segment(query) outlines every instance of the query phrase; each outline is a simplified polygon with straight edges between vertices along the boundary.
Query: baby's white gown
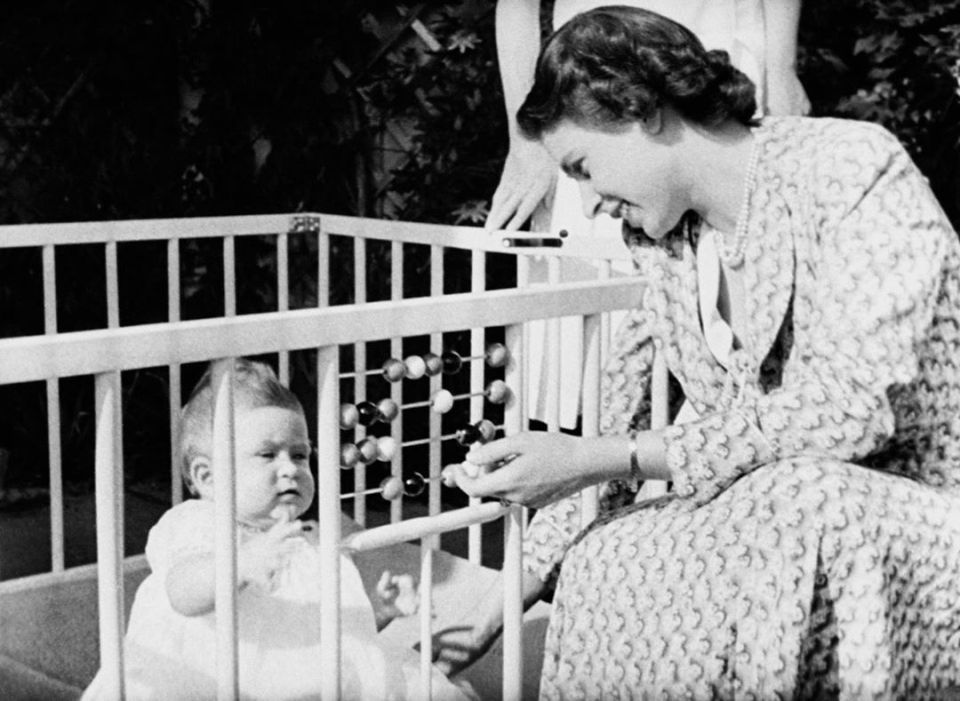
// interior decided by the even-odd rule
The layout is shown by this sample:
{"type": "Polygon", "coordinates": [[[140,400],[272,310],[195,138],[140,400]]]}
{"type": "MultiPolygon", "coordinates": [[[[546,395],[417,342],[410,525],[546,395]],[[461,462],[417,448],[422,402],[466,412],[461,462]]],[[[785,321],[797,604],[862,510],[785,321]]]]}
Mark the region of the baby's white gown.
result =
{"type": "MultiPolygon", "coordinates": [[[[215,699],[216,649],[215,613],[190,618],[177,613],[170,605],[163,582],[174,559],[193,552],[210,553],[214,537],[214,503],[192,499],[171,508],[150,531],[146,553],[151,572],[137,591],[125,640],[125,667],[127,698],[133,701],[148,700],[215,699]]],[[[320,687],[320,584],[322,576],[317,548],[304,538],[277,576],[272,592],[250,585],[238,594],[240,699],[248,700],[282,700],[318,698],[320,687]]],[[[410,648],[399,647],[378,639],[374,613],[355,564],[348,557],[341,556],[342,698],[352,701],[419,699],[419,655],[410,648]]],[[[438,671],[434,670],[432,682],[433,698],[465,700],[469,697],[438,671]]],[[[101,671],[84,694],[83,701],[114,701],[104,687],[101,671]]],[[[240,531],[241,542],[251,535],[240,531]]]]}

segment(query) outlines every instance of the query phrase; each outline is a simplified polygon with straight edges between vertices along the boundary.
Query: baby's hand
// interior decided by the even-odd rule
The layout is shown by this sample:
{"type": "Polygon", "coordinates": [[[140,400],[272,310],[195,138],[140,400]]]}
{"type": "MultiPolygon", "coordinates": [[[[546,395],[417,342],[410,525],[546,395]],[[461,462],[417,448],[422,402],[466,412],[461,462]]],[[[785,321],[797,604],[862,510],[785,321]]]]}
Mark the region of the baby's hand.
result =
{"type": "Polygon", "coordinates": [[[384,614],[391,618],[399,616],[408,616],[417,612],[419,608],[419,595],[414,579],[411,575],[393,575],[388,571],[384,571],[376,587],[376,591],[381,603],[381,609],[384,614]]]}
{"type": "Polygon", "coordinates": [[[304,525],[300,520],[292,521],[281,519],[267,531],[253,537],[241,546],[238,553],[238,572],[240,587],[253,583],[269,591],[273,588],[275,575],[284,565],[289,555],[297,546],[296,538],[302,535],[304,525]]]}

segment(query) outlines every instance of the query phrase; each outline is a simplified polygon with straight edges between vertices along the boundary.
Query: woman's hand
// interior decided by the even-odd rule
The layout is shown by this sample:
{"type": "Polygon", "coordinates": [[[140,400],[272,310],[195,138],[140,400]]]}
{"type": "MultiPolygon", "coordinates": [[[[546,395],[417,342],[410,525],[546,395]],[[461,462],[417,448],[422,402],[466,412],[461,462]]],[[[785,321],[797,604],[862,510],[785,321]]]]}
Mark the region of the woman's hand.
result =
{"type": "Polygon", "coordinates": [[[489,230],[518,230],[531,215],[552,189],[556,174],[557,167],[539,141],[534,141],[517,136],[511,143],[499,184],[492,199],[491,209],[484,226],[489,230]]]}
{"type": "Polygon", "coordinates": [[[533,507],[539,507],[573,494],[587,487],[605,480],[622,477],[629,473],[629,453],[625,439],[588,439],[550,432],[527,432],[517,434],[483,445],[473,447],[467,455],[465,464],[448,466],[444,471],[464,492],[475,497],[493,497],[533,507]],[[471,465],[478,466],[478,470],[471,469],[471,465]]]}

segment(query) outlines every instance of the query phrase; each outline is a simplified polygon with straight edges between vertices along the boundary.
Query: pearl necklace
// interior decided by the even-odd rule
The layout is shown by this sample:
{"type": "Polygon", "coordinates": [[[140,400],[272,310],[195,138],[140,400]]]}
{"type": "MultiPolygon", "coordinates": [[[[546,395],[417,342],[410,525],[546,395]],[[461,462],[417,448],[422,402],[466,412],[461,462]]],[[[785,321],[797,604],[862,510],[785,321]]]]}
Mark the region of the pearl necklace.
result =
{"type": "Polygon", "coordinates": [[[732,243],[724,237],[723,244],[720,248],[720,257],[726,266],[733,268],[738,268],[743,264],[747,238],[751,199],[756,183],[760,151],[757,137],[755,136],[747,168],[744,190],[732,243]]]}

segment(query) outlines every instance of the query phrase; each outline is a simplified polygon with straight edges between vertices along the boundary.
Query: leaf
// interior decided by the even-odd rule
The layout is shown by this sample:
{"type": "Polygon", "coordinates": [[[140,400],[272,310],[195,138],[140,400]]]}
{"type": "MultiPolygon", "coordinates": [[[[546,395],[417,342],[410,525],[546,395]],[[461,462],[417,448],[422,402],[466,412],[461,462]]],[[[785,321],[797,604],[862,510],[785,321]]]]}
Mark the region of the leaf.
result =
{"type": "Polygon", "coordinates": [[[474,33],[460,30],[451,37],[447,48],[452,51],[457,51],[462,54],[474,49],[482,42],[478,36],[474,33]]]}
{"type": "Polygon", "coordinates": [[[489,212],[488,200],[470,200],[463,203],[451,212],[454,218],[454,224],[480,224],[485,221],[489,212]]]}

